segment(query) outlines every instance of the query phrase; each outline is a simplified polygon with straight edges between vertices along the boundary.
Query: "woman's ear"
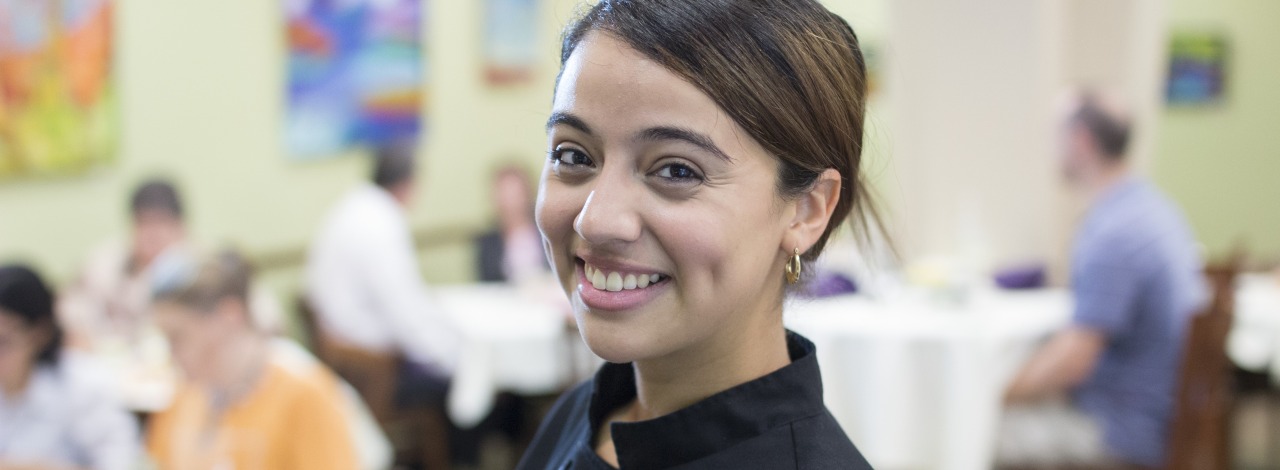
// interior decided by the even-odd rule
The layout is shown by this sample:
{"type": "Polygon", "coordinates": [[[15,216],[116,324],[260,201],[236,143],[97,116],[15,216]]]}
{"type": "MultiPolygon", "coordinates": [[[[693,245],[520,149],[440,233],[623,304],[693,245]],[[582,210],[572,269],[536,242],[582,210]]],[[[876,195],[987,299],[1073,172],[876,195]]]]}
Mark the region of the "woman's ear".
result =
{"type": "Polygon", "coordinates": [[[829,168],[821,173],[811,188],[806,192],[800,195],[796,203],[795,213],[788,227],[784,243],[788,245],[779,248],[788,255],[792,254],[794,249],[798,248],[802,254],[815,244],[826,230],[838,201],[841,192],[842,178],[837,170],[829,168]]]}

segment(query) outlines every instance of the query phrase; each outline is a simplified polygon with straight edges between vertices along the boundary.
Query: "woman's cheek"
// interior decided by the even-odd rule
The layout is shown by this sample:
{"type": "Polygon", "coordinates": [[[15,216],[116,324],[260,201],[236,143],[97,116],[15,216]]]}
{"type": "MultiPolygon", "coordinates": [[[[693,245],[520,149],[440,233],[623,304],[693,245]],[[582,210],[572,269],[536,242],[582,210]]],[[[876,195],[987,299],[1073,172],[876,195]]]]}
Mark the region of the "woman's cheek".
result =
{"type": "Polygon", "coordinates": [[[537,223],[544,237],[557,272],[563,278],[572,274],[574,268],[573,263],[573,256],[570,251],[573,232],[573,222],[581,208],[581,204],[574,205],[576,198],[571,189],[561,187],[556,183],[543,182],[544,188],[536,210],[537,223]]]}
{"type": "MultiPolygon", "coordinates": [[[[700,304],[706,303],[717,304],[745,299],[759,294],[763,273],[770,272],[770,264],[777,249],[776,234],[772,228],[775,220],[767,210],[732,210],[722,205],[708,205],[697,209],[671,210],[654,221],[665,234],[663,244],[676,265],[683,282],[686,297],[700,304]],[[706,296],[707,291],[716,295],[706,296]]],[[[767,207],[768,201],[755,201],[745,196],[737,199],[754,207],[767,207]]]]}
{"type": "Polygon", "coordinates": [[[655,212],[659,216],[653,218],[652,229],[667,253],[668,257],[675,262],[677,279],[685,280],[680,287],[687,289],[705,289],[710,287],[721,272],[735,245],[727,234],[720,230],[726,226],[717,221],[716,214],[684,208],[684,210],[674,209],[655,212]]]}

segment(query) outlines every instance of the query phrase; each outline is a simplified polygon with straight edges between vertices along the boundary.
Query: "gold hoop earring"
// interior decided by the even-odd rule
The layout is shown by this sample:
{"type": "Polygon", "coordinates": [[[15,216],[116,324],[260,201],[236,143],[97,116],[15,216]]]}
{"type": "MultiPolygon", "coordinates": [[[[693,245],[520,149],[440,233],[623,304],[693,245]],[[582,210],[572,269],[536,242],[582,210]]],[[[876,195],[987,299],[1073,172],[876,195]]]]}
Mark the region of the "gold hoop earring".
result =
{"type": "Polygon", "coordinates": [[[794,284],[799,281],[802,270],[802,266],[799,249],[795,248],[792,256],[785,266],[785,273],[788,284],[794,284]]]}

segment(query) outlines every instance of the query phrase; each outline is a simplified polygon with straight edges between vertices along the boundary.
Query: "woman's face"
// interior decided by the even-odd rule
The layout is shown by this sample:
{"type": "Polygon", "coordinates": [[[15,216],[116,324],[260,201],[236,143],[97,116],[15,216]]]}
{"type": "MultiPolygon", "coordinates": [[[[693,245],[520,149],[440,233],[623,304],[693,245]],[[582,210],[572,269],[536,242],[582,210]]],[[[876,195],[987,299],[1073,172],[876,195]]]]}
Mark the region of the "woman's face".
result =
{"type": "Polygon", "coordinates": [[[7,387],[24,382],[36,362],[39,352],[49,340],[47,329],[31,327],[17,314],[0,309],[0,385],[7,387]]]}
{"type": "Polygon", "coordinates": [[[145,209],[134,215],[133,232],[133,253],[136,262],[144,266],[149,264],[168,248],[180,242],[184,236],[183,222],[176,216],[161,210],[145,209]]]}
{"type": "Polygon", "coordinates": [[[795,208],[776,194],[777,161],[697,88],[610,35],[595,32],[582,41],[566,63],[557,89],[549,124],[549,157],[543,172],[536,217],[559,278],[572,303],[583,337],[594,352],[612,363],[663,357],[702,345],[724,344],[742,332],[747,319],[777,313],[782,303],[785,230],[795,208]]]}

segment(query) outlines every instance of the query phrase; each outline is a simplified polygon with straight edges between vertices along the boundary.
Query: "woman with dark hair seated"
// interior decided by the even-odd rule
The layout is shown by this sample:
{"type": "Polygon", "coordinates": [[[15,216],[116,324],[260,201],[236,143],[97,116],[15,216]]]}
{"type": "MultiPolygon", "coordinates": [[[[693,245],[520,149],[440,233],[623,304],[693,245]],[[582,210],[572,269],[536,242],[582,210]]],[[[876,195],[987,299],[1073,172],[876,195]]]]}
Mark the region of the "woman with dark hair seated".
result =
{"type": "Polygon", "coordinates": [[[24,265],[0,266],[0,469],[129,469],[135,467],[138,450],[136,422],[106,391],[113,389],[106,381],[94,375],[81,360],[61,353],[61,331],[54,317],[52,292],[34,271],[24,265]]]}
{"type": "Polygon", "coordinates": [[[583,338],[592,351],[609,362],[590,381],[566,394],[549,416],[519,467],[523,469],[756,469],[857,469],[870,467],[825,407],[814,344],[783,327],[783,306],[836,227],[849,219],[864,237],[869,204],[860,168],[867,74],[857,38],[847,23],[814,0],[603,0],[567,29],[548,128],[548,153],[535,215],[549,258],[572,305],[583,338]]]}
{"type": "Polygon", "coordinates": [[[548,271],[541,238],[533,219],[533,191],[526,172],[520,165],[508,164],[493,173],[491,193],[497,218],[496,228],[476,238],[478,279],[482,282],[505,282],[516,284],[527,282],[531,279],[541,279],[548,271]]]}

